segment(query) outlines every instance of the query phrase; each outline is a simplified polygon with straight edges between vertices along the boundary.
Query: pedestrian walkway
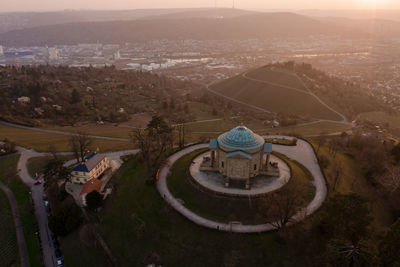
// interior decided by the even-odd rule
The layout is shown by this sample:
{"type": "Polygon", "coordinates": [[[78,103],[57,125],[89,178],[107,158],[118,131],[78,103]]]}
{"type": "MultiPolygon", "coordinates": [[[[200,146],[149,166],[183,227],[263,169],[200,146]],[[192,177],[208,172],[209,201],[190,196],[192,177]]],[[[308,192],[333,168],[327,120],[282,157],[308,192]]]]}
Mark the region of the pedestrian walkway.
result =
{"type": "MultiPolygon", "coordinates": [[[[178,159],[199,149],[208,147],[208,144],[200,144],[188,147],[170,156],[167,160],[168,164],[166,164],[159,170],[159,178],[157,182],[157,188],[160,194],[165,200],[170,205],[176,210],[188,219],[201,226],[221,231],[235,232],[240,233],[254,233],[274,230],[276,228],[270,223],[255,225],[244,225],[239,222],[223,223],[210,220],[200,216],[187,209],[183,204],[170,193],[167,184],[167,178],[170,172],[170,168],[178,159]]],[[[296,146],[291,146],[273,145],[273,150],[283,154],[289,158],[297,161],[308,169],[314,178],[313,183],[316,188],[316,192],[314,198],[307,206],[292,217],[292,224],[303,219],[317,210],[321,206],[327,195],[327,190],[324,177],[320,168],[314,151],[310,144],[303,140],[299,139],[296,146]]],[[[292,138],[285,136],[262,136],[265,138],[292,138]]]]}

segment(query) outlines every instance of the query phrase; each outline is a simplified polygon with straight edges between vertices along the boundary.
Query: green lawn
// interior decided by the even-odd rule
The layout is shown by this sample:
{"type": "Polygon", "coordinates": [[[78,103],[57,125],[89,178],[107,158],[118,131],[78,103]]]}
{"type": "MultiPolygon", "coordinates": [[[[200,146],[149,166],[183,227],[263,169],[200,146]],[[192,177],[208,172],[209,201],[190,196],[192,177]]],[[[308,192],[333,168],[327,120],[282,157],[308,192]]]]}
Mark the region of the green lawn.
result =
{"type": "Polygon", "coordinates": [[[353,126],[340,123],[330,122],[318,122],[316,123],[307,125],[303,125],[274,128],[269,129],[265,129],[261,134],[298,134],[304,136],[315,135],[319,135],[322,133],[326,134],[329,133],[340,133],[351,129],[353,126]]]}
{"type": "Polygon", "coordinates": [[[7,196],[0,189],[0,229],[1,227],[0,236],[0,266],[18,266],[20,261],[17,243],[15,227],[13,218],[11,210],[7,196]]]}
{"type": "Polygon", "coordinates": [[[216,84],[212,85],[211,89],[221,94],[270,111],[280,113],[301,115],[306,117],[318,119],[341,120],[339,116],[324,106],[315,98],[306,92],[303,86],[299,80],[291,75],[280,72],[276,74],[276,72],[270,73],[270,70],[266,68],[261,68],[248,73],[247,76],[264,81],[270,81],[274,83],[280,83],[284,86],[290,86],[299,90],[294,90],[284,87],[247,79],[241,75],[228,79],[216,84]],[[277,74],[280,77],[270,78],[277,74]]]}
{"type": "Polygon", "coordinates": [[[21,180],[17,174],[17,163],[19,159],[19,154],[14,154],[4,157],[0,158],[0,180],[10,188],[14,194],[18,204],[18,206],[22,220],[24,235],[28,250],[30,261],[31,266],[42,266],[41,252],[37,237],[34,233],[37,231],[36,224],[36,220],[30,198],[29,190],[21,180]]]}
{"type": "Polygon", "coordinates": [[[296,75],[288,70],[275,68],[272,69],[268,67],[262,67],[264,68],[259,68],[252,71],[246,74],[247,77],[254,78],[258,80],[266,81],[266,82],[278,84],[284,86],[293,87],[300,90],[307,92],[307,89],[299,79],[296,75]]]}
{"type": "Polygon", "coordinates": [[[89,125],[84,125],[75,127],[71,126],[47,126],[46,129],[56,130],[61,131],[75,133],[80,131],[81,132],[85,132],[91,135],[97,136],[101,136],[121,138],[129,138],[129,135],[132,130],[131,128],[114,126],[110,125],[103,125],[87,124],[89,125]]]}
{"type": "Polygon", "coordinates": [[[89,266],[104,267],[108,267],[109,265],[105,256],[100,246],[96,242],[94,238],[86,235],[86,232],[84,226],[76,230],[65,237],[60,237],[60,241],[61,247],[63,253],[66,266],[89,266]]]}
{"type": "MultiPolygon", "coordinates": [[[[2,125],[0,125],[0,140],[7,138],[12,141],[21,146],[33,148],[38,151],[48,151],[50,145],[54,146],[57,151],[70,151],[69,142],[69,136],[58,134],[47,133],[43,132],[13,127],[2,125]]],[[[102,151],[111,151],[124,150],[133,148],[133,144],[131,142],[117,141],[94,139],[92,146],[94,148],[98,148],[102,151]]]]}
{"type": "MultiPolygon", "coordinates": [[[[233,221],[239,221],[245,224],[261,224],[268,222],[268,215],[264,211],[267,198],[263,197],[250,200],[246,198],[237,199],[217,196],[199,191],[190,181],[188,177],[188,167],[193,158],[205,150],[200,150],[183,157],[176,162],[171,169],[171,174],[167,180],[168,186],[171,192],[175,197],[184,201],[185,207],[204,217],[226,223],[233,221]]],[[[298,204],[300,205],[307,203],[314,197],[315,189],[311,183],[312,177],[310,173],[299,164],[289,160],[282,155],[277,155],[287,162],[292,171],[292,176],[288,183],[281,189],[271,194],[280,194],[289,187],[299,189],[305,187],[306,189],[302,197],[304,202],[298,204]]]]}
{"type": "Polygon", "coordinates": [[[292,259],[285,245],[278,242],[274,233],[270,233],[254,235],[242,235],[218,232],[198,226],[183,217],[164,203],[154,186],[145,185],[145,175],[143,166],[134,159],[126,163],[115,178],[115,189],[111,197],[107,199],[105,207],[100,216],[101,228],[107,243],[119,261],[120,266],[144,266],[145,258],[153,252],[160,256],[160,263],[165,266],[267,266],[274,262],[278,266],[292,259]]]}

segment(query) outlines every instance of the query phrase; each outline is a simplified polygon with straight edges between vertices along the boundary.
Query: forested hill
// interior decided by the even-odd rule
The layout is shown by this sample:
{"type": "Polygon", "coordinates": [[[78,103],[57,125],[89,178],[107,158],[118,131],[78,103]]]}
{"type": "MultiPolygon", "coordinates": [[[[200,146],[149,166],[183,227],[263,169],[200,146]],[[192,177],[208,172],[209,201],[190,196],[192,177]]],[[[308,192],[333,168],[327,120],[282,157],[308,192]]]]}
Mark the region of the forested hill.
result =
{"type": "Polygon", "coordinates": [[[30,125],[38,125],[42,123],[47,123],[61,125],[69,125],[82,121],[96,121],[101,120],[113,122],[119,122],[128,119],[129,114],[140,112],[151,112],[158,109],[162,102],[171,99],[177,101],[193,89],[193,84],[175,80],[145,72],[124,71],[118,70],[113,67],[97,68],[76,68],[48,66],[31,67],[24,66],[20,67],[0,67],[0,119],[12,122],[30,125]]]}
{"type": "Polygon", "coordinates": [[[1,45],[12,46],[23,46],[90,43],[100,42],[105,43],[120,43],[161,39],[191,39],[206,40],[229,39],[252,39],[257,38],[262,39],[274,37],[307,37],[311,35],[336,35],[365,37],[365,33],[331,23],[291,13],[253,13],[246,15],[224,18],[209,18],[195,17],[187,18],[183,17],[175,19],[171,16],[167,18],[159,18],[128,21],[88,22],[53,25],[32,28],[12,31],[0,34],[1,45]]]}

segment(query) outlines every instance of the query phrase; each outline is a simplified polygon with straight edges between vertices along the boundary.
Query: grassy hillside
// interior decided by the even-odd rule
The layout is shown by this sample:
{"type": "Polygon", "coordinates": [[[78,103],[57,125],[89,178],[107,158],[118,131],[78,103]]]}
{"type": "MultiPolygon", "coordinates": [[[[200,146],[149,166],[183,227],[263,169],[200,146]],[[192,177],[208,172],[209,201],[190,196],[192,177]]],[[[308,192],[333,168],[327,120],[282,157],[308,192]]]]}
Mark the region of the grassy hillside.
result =
{"type": "MultiPolygon", "coordinates": [[[[0,125],[0,140],[7,138],[15,143],[20,146],[30,147],[38,151],[48,151],[50,144],[58,151],[70,151],[69,139],[70,137],[66,135],[55,134],[42,132],[37,131],[6,126],[4,125],[0,125]]],[[[95,139],[92,145],[93,148],[98,148],[102,151],[111,151],[124,150],[133,148],[133,144],[130,142],[95,139]]]]}
{"type": "MultiPolygon", "coordinates": [[[[31,200],[29,189],[21,180],[17,173],[17,165],[19,158],[19,154],[14,154],[0,158],[0,180],[10,188],[16,198],[21,217],[25,241],[27,246],[30,263],[30,265],[35,267],[42,266],[41,252],[39,242],[35,233],[38,231],[36,224],[36,220],[31,200]]],[[[4,243],[8,245],[3,247],[3,240],[0,233],[0,244],[2,244],[0,251],[0,266],[18,266],[11,263],[2,262],[2,251],[5,250],[12,249],[6,247],[9,245],[14,246],[12,243],[4,243]]],[[[2,228],[2,234],[6,235],[15,234],[15,228],[11,228],[7,227],[8,228],[2,228]],[[11,232],[6,231],[10,229],[11,232]]],[[[1,213],[4,210],[0,209],[1,213]]]]}
{"type": "Polygon", "coordinates": [[[0,190],[0,209],[1,213],[0,220],[0,226],[2,230],[0,233],[0,244],[2,244],[0,247],[0,266],[11,266],[19,264],[19,256],[16,237],[15,231],[15,227],[10,206],[9,207],[9,202],[5,194],[0,190]]]}
{"type": "Polygon", "coordinates": [[[337,120],[341,120],[340,116],[333,112],[323,105],[314,97],[308,93],[300,80],[287,71],[277,71],[273,69],[264,67],[250,72],[243,75],[239,75],[214,85],[210,89],[216,92],[235,99],[267,110],[273,112],[288,114],[295,114],[301,116],[317,119],[337,120]]]}

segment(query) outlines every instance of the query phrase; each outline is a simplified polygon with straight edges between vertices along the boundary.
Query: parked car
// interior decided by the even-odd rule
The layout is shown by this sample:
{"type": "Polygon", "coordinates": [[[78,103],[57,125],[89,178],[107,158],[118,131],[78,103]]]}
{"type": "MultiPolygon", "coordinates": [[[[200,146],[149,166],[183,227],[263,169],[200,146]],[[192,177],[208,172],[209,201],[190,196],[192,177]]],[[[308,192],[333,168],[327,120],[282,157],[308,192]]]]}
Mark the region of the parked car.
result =
{"type": "Polygon", "coordinates": [[[42,181],[40,180],[36,180],[34,183],[34,185],[38,185],[42,184],[42,181]]]}
{"type": "Polygon", "coordinates": [[[62,257],[62,253],[61,253],[60,249],[55,249],[55,255],[57,259],[60,259],[62,257]]]}

